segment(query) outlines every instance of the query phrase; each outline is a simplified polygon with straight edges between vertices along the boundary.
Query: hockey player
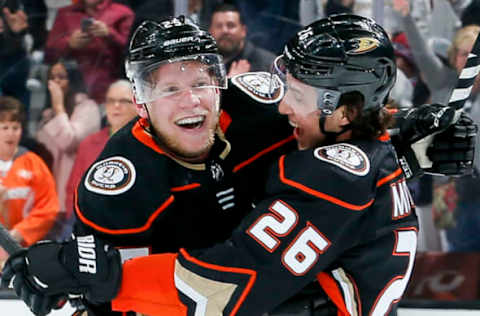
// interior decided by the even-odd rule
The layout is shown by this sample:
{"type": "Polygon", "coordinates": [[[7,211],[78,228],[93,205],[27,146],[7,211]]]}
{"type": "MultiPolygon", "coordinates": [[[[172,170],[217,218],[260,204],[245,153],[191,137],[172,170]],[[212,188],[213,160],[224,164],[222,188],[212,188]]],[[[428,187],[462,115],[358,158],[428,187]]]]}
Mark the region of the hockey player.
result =
{"type": "MultiPolygon", "coordinates": [[[[158,25],[147,22],[134,36],[127,72],[134,82],[139,113],[142,118],[114,136],[97,163],[91,167],[79,192],[77,214],[84,227],[78,228],[76,239],[65,243],[43,243],[10,257],[2,280],[4,287],[16,273],[14,286],[18,294],[38,314],[46,314],[63,293],[83,293],[90,302],[105,302],[117,295],[113,306],[122,311],[134,310],[151,315],[182,315],[189,309],[204,310],[206,315],[257,315],[270,310],[317,278],[340,310],[359,313],[394,307],[407,283],[414,256],[416,237],[416,219],[408,192],[392,146],[384,132],[387,120],[384,105],[395,78],[395,67],[390,42],[381,28],[370,20],[354,16],[338,16],[315,23],[303,30],[288,44],[277,64],[284,72],[288,91],[278,110],[292,123],[300,151],[281,157],[273,167],[266,195],[227,241],[206,250],[189,250],[225,239],[235,221],[227,221],[220,212],[212,213],[210,222],[191,213],[201,206],[202,212],[218,209],[220,199],[209,200],[207,186],[216,192],[229,190],[228,179],[249,201],[253,201],[240,173],[265,152],[248,150],[248,145],[258,148],[279,136],[274,125],[266,125],[262,135],[250,116],[238,125],[234,114],[248,113],[248,106],[256,106],[254,113],[270,108],[249,102],[231,108],[220,124],[240,145],[231,147],[231,162],[221,156],[229,146],[218,146],[220,133],[212,144],[218,88],[223,87],[221,69],[215,66],[215,51],[206,51],[215,43],[203,41],[179,19],[158,25]],[[124,266],[122,288],[117,296],[120,279],[120,259],[117,251],[107,247],[98,236],[117,246],[151,249],[155,252],[176,252],[178,247],[187,247],[178,254],[155,255],[128,261],[124,266]],[[177,116],[167,111],[177,103],[168,100],[182,100],[183,108],[194,102],[199,109],[177,116]],[[116,221],[107,221],[107,211],[115,211],[116,221]],[[130,148],[118,158],[119,146],[130,148]],[[213,177],[198,172],[207,169],[213,177]],[[183,170],[178,166],[202,169],[183,170]],[[164,136],[174,132],[174,139],[164,136]],[[373,307],[376,297],[380,305],[373,307]]],[[[276,79],[251,74],[235,78],[236,102],[243,94],[253,100],[276,103],[282,95],[282,85],[275,85],[276,79]]],[[[244,205],[234,192],[239,219],[250,211],[250,205],[244,205]]],[[[271,114],[254,119],[279,119],[271,114]]]]}
{"type": "MultiPolygon", "coordinates": [[[[242,81],[235,81],[224,95],[223,112],[220,112],[220,93],[227,85],[224,66],[213,37],[186,19],[178,18],[159,23],[148,21],[139,26],[131,40],[126,71],[135,88],[135,100],[140,119],[132,122],[112,137],[98,159],[90,168],[78,189],[75,212],[78,219],[74,230],[75,235],[95,234],[120,250],[123,260],[134,256],[165,252],[176,252],[182,247],[193,249],[210,246],[228,238],[234,228],[251,208],[254,195],[263,187],[261,174],[270,156],[295,145],[287,125],[287,120],[278,114],[274,106],[267,106],[280,100],[283,90],[280,81],[272,91],[276,92],[259,94],[241,92],[239,87],[247,89],[253,86],[252,80],[270,89],[270,84],[261,82],[261,75],[242,77],[242,81]],[[248,101],[249,95],[258,98],[266,105],[260,108],[258,101],[248,101]]],[[[89,306],[93,314],[105,315],[109,307],[89,306]]],[[[264,80],[270,79],[269,74],[263,74],[264,80]]]]}

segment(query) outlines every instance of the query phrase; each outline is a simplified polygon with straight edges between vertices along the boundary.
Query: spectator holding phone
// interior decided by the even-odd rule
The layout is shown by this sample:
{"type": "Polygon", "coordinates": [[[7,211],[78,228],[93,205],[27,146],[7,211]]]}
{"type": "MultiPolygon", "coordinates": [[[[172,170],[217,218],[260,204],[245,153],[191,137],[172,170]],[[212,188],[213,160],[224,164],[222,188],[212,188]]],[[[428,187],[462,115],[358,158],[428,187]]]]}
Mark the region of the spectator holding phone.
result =
{"type": "Polygon", "coordinates": [[[127,42],[134,15],[133,11],[126,6],[116,3],[111,0],[80,0],[72,5],[59,9],[53,26],[48,37],[45,53],[46,62],[54,62],[61,57],[66,57],[77,61],[84,77],[89,94],[99,103],[103,103],[106,90],[110,84],[119,78],[122,67],[122,57],[123,49],[127,42]]]}

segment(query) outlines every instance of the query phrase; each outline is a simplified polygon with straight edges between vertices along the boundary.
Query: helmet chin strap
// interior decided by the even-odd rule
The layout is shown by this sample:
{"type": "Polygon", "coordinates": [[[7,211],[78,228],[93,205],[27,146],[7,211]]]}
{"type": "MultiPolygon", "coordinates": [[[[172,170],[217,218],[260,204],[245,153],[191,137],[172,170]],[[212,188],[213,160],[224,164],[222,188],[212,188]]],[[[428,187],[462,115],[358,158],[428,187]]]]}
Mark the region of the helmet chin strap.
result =
{"type": "Polygon", "coordinates": [[[336,140],[338,136],[350,130],[351,130],[352,126],[351,124],[348,124],[342,127],[341,131],[338,132],[326,131],[325,126],[326,119],[327,115],[322,112],[324,111],[320,111],[319,126],[321,131],[326,137],[324,142],[322,142],[322,145],[329,145],[333,144],[337,142],[336,140]]]}

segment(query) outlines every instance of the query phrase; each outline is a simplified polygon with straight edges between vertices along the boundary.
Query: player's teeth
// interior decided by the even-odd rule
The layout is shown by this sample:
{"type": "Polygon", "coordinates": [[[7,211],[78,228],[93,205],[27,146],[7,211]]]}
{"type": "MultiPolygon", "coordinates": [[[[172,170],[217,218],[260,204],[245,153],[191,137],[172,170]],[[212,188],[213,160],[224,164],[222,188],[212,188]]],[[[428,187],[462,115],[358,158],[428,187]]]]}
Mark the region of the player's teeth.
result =
{"type": "Polygon", "coordinates": [[[295,128],[299,126],[295,123],[291,121],[289,121],[289,124],[293,127],[295,128]]]}
{"type": "Polygon", "coordinates": [[[199,117],[192,117],[181,119],[176,122],[176,124],[180,125],[195,124],[203,122],[205,119],[204,115],[199,117]]]}

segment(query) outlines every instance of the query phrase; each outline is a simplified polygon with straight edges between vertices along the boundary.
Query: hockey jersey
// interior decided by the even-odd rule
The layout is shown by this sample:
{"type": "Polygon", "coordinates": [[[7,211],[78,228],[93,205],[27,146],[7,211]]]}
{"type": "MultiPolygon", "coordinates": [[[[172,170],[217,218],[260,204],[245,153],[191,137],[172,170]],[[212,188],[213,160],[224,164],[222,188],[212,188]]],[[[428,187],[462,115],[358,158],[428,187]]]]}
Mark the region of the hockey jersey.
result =
{"type": "Polygon", "coordinates": [[[316,278],[339,310],[339,315],[387,315],[394,312],[411,276],[416,249],[418,224],[413,203],[395,153],[387,137],[377,140],[353,140],[289,154],[280,158],[271,170],[265,198],[247,216],[228,241],[203,250],[182,250],[177,254],[165,254],[133,259],[124,264],[122,285],[119,295],[112,303],[115,310],[133,310],[150,315],[234,315],[241,316],[262,315],[295,294],[316,278]]]}
{"type": "Polygon", "coordinates": [[[0,172],[0,182],[6,189],[6,207],[0,218],[1,223],[6,226],[9,230],[14,229],[18,231],[24,240],[25,245],[30,245],[41,239],[46,235],[53,225],[59,211],[59,203],[57,194],[55,188],[55,182],[49,169],[40,157],[24,148],[20,146],[17,152],[11,161],[7,162],[2,162],[2,166],[0,172]]]}
{"type": "MultiPolygon", "coordinates": [[[[223,111],[213,147],[207,160],[202,163],[187,163],[174,158],[163,151],[147,131],[148,122],[143,119],[133,121],[112,136],[97,160],[86,173],[78,188],[75,209],[78,220],[75,228],[77,233],[94,232],[107,241],[122,249],[122,255],[126,258],[140,254],[177,251],[181,246],[192,249],[206,247],[227,239],[243,217],[252,207],[252,202],[264,186],[267,167],[280,152],[292,149],[295,143],[286,118],[278,114],[274,104],[282,97],[278,94],[260,102],[234,84],[230,84],[229,88],[222,96],[223,111]]],[[[261,74],[252,74],[258,80],[261,74]]],[[[266,80],[271,75],[264,73],[266,80]]]]}

